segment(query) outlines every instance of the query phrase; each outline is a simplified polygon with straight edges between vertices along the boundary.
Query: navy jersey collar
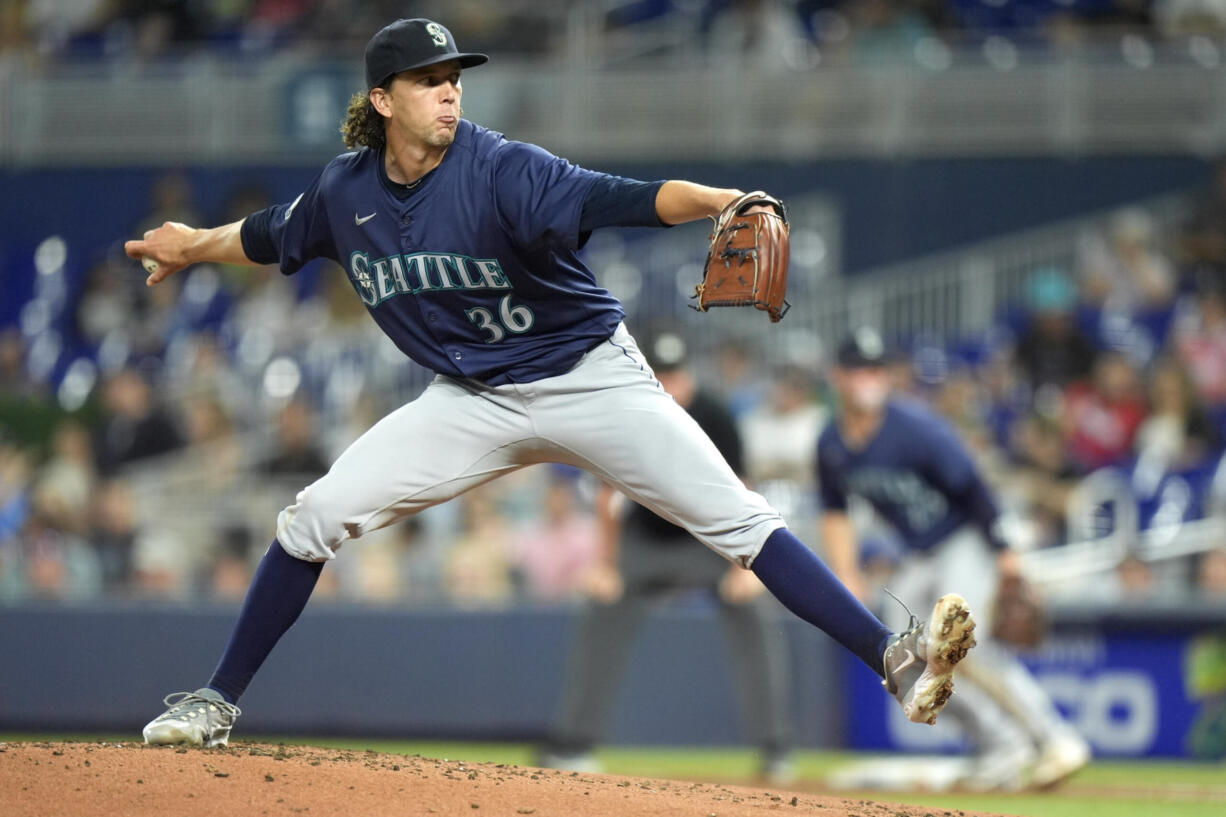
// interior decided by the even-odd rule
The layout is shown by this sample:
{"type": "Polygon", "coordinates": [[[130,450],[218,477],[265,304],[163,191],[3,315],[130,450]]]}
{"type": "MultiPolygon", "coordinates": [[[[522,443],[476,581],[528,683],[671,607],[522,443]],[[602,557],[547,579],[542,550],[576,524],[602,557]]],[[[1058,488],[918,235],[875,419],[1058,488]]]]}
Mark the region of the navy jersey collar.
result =
{"type": "Polygon", "coordinates": [[[457,145],[462,142],[467,143],[471,138],[473,125],[462,117],[457,124],[456,136],[453,144],[449,147],[440,163],[428,172],[412,185],[405,185],[391,180],[386,171],[386,144],[378,149],[376,163],[378,176],[383,187],[396,198],[402,201],[406,201],[413,195],[427,186],[440,169],[449,161],[457,145]]]}

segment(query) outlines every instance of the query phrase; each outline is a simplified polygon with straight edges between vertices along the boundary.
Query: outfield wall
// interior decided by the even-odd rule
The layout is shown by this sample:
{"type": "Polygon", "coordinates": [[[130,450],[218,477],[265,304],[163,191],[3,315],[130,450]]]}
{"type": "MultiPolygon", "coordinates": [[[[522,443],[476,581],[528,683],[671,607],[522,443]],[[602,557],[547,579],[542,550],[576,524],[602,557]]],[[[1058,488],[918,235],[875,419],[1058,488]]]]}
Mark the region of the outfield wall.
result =
{"type": "MultiPolygon", "coordinates": [[[[322,605],[308,610],[281,642],[242,700],[244,734],[317,734],[378,735],[463,739],[537,739],[546,733],[557,700],[574,617],[572,611],[527,609],[493,612],[364,609],[322,605]]],[[[110,731],[137,735],[145,722],[161,710],[160,699],[169,692],[193,689],[208,680],[238,610],[230,607],[133,606],[47,606],[0,607],[0,730],[110,731]]],[[[614,712],[610,740],[617,743],[724,745],[744,742],[718,624],[711,609],[684,606],[660,611],[644,628],[614,712]]],[[[797,622],[784,622],[793,658],[793,712],[799,739],[808,746],[836,746],[841,732],[841,679],[834,647],[823,635],[797,622]]]]}
{"type": "MultiPolygon", "coordinates": [[[[309,609],[281,643],[244,697],[243,734],[383,735],[424,738],[533,740],[545,735],[559,694],[563,665],[575,617],[569,609],[517,609],[496,612],[354,608],[322,605],[309,609]]],[[[235,608],[134,605],[69,607],[40,605],[0,608],[0,731],[103,731],[133,734],[158,710],[162,695],[199,686],[210,675],[236,613],[235,608]]],[[[1211,714],[1226,698],[1226,608],[1200,611],[1142,607],[1108,612],[1070,609],[1058,610],[1051,639],[1025,658],[1062,708],[1105,756],[1204,756],[1215,744],[1211,714]]],[[[727,745],[746,742],[713,610],[700,604],[682,604],[660,610],[644,629],[614,711],[610,740],[618,744],[727,745]]],[[[939,751],[959,748],[951,730],[908,725],[885,696],[876,677],[811,628],[791,619],[783,622],[791,648],[793,713],[800,745],[814,747],[846,746],[870,750],[939,751]]]]}

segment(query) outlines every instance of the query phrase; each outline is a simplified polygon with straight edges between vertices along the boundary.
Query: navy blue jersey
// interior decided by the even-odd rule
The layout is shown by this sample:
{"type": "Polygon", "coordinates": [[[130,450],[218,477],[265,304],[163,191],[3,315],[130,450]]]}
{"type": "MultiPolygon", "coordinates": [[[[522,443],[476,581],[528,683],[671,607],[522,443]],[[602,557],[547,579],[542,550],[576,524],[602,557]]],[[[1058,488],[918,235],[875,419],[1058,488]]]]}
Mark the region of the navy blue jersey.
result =
{"type": "Polygon", "coordinates": [[[994,527],[999,514],[989,488],[979,475],[969,455],[952,428],[925,407],[911,401],[891,400],[887,405],[880,429],[862,448],[852,450],[844,440],[837,422],[829,422],[818,439],[817,470],[822,509],[845,512],[850,494],[863,498],[894,527],[909,548],[926,551],[969,522],[979,526],[995,547],[1003,546],[994,527]]]}
{"type": "Polygon", "coordinates": [[[624,316],[620,303],[596,282],[594,275],[576,256],[581,243],[580,216],[585,196],[594,183],[609,176],[580,168],[535,146],[507,140],[501,135],[461,119],[455,139],[442,160],[406,198],[386,178],[381,151],[367,149],[344,154],[331,161],[296,201],[273,208],[269,231],[283,273],[291,274],[316,257],[330,258],[343,266],[358,294],[382,330],[413,360],[439,373],[482,380],[493,385],[532,381],[566,372],[589,349],[610,336],[624,316]]]}

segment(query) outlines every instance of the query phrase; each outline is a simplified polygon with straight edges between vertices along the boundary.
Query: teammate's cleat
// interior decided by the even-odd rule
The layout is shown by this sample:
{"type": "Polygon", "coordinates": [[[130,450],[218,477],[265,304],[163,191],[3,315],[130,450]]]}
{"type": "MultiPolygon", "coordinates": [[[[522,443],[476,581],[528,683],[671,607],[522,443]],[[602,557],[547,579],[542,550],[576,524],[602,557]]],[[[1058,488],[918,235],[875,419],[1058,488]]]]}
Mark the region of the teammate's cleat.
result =
{"type": "Polygon", "coordinates": [[[1080,735],[1070,732],[1051,739],[1040,746],[1038,757],[1032,768],[1030,778],[1031,785],[1038,788],[1048,788],[1058,784],[1086,765],[1091,760],[1091,750],[1089,745],[1080,735]]]}
{"type": "Polygon", "coordinates": [[[168,709],[144,727],[143,734],[145,743],[155,745],[183,745],[203,748],[226,747],[232,727],[241,711],[238,707],[225,701],[221,694],[211,688],[202,688],[193,693],[181,692],[165,696],[164,703],[168,709]]]}
{"type": "Polygon", "coordinates": [[[566,771],[585,773],[599,773],[602,769],[602,765],[593,752],[586,750],[571,750],[551,749],[542,752],[539,761],[540,767],[566,771]]]}
{"type": "Polygon", "coordinates": [[[960,783],[960,787],[967,790],[980,792],[997,791],[1018,791],[1026,787],[1027,779],[1027,772],[1035,761],[1036,750],[1028,739],[1023,743],[1011,743],[994,747],[973,757],[965,777],[960,783]]]}
{"type": "Polygon", "coordinates": [[[883,686],[901,703],[905,715],[913,722],[933,724],[953,691],[953,669],[976,643],[974,636],[975,621],[965,600],[956,594],[948,594],[938,601],[929,620],[922,624],[912,615],[909,628],[890,639],[883,658],[884,674],[883,686]]]}
{"type": "Polygon", "coordinates": [[[796,765],[790,752],[775,750],[764,752],[759,768],[759,778],[761,782],[773,786],[788,786],[795,783],[798,778],[796,765]]]}

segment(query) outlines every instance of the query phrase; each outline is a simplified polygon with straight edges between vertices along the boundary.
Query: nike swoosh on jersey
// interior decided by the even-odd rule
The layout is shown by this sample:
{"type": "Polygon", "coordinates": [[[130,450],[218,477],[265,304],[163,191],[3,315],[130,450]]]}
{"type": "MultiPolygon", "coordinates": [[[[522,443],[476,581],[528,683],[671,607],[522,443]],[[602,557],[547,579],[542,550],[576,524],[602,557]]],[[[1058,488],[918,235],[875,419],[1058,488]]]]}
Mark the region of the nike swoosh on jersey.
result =
{"type": "Polygon", "coordinates": [[[370,214],[364,217],[359,217],[358,213],[355,210],[355,225],[360,226],[372,219],[377,215],[377,211],[370,214]]]}

